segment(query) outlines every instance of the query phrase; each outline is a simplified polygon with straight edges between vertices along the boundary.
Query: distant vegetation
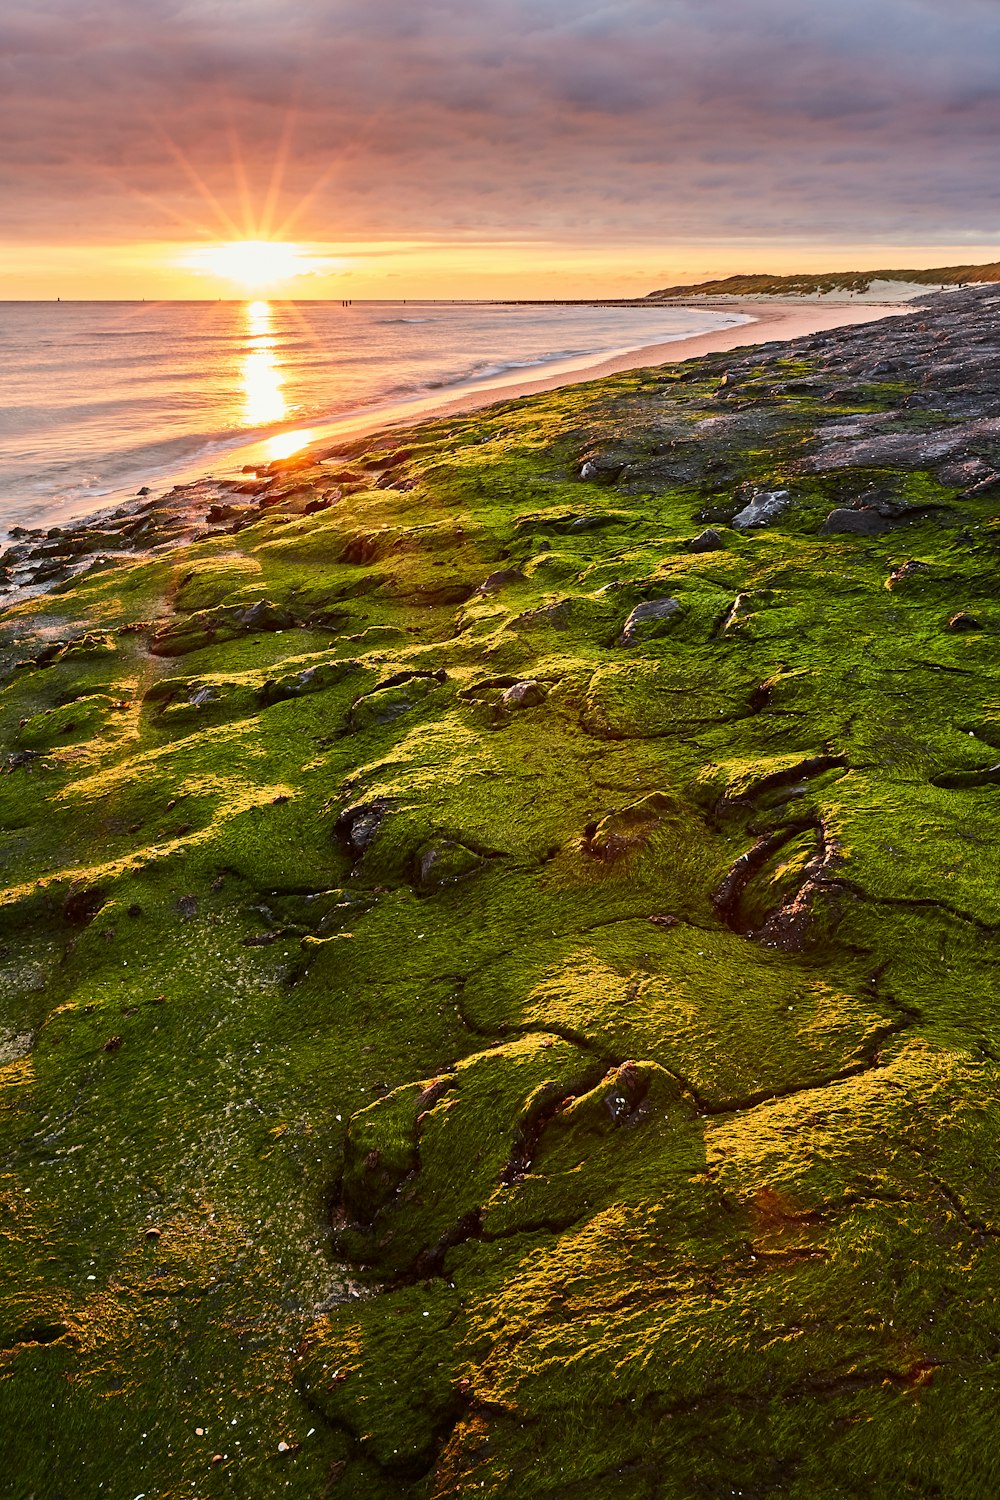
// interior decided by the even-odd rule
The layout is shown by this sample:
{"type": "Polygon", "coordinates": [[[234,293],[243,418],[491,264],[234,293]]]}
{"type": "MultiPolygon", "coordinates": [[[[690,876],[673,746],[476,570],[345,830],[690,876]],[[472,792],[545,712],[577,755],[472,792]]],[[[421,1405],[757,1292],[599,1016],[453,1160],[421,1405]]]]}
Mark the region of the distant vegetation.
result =
{"type": "Polygon", "coordinates": [[[673,286],[647,294],[651,300],[666,300],[683,297],[770,295],[775,296],[798,296],[839,291],[865,293],[874,281],[897,281],[939,286],[1000,281],[1000,262],[981,265],[969,265],[922,270],[904,269],[783,276],[767,275],[738,275],[685,286],[673,286]]]}

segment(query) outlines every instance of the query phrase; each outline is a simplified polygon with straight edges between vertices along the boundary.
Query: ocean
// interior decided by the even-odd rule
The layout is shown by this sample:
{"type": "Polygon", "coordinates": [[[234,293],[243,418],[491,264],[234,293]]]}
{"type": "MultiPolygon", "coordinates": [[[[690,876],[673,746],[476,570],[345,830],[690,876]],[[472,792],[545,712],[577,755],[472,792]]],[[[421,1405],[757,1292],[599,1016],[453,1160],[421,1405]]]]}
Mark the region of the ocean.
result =
{"type": "Polygon", "coordinates": [[[246,445],[267,439],[273,457],[292,451],[328,424],[344,418],[402,413],[436,395],[445,400],[485,387],[495,388],[500,400],[504,383],[572,370],[601,358],[743,322],[739,315],[657,305],[627,307],[421,303],[256,302],[171,303],[0,303],[0,526],[56,524],[118,502],[143,486],[166,487],[178,478],[231,468],[246,445]]]}

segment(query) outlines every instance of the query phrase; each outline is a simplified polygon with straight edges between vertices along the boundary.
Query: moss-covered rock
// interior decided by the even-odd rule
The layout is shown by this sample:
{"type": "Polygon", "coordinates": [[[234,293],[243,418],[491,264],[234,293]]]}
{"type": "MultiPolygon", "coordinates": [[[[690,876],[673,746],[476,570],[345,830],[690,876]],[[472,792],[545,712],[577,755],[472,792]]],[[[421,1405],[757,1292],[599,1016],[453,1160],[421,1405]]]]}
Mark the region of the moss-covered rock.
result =
{"type": "Polygon", "coordinates": [[[554,392],[278,465],[101,523],[118,555],[96,570],[87,528],[22,543],[11,576],[60,564],[60,592],[26,599],[0,617],[0,1277],[0,1397],[11,1495],[371,1496],[381,1500],[778,1495],[804,1500],[911,1495],[977,1500],[995,1488],[1000,1207],[1000,933],[995,436],[989,424],[1000,357],[1000,313],[987,293],[958,294],[915,316],[554,392]]]}

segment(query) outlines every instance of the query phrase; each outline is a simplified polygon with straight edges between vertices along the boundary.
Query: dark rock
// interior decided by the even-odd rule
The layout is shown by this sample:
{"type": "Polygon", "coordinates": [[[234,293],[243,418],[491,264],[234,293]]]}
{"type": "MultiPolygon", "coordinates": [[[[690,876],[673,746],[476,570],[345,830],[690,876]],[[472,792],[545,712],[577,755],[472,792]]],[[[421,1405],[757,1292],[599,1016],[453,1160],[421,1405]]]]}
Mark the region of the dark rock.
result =
{"type": "Polygon", "coordinates": [[[821,528],[821,534],[827,535],[840,533],[873,536],[881,534],[887,529],[888,523],[876,510],[865,508],[854,509],[846,508],[839,508],[832,511],[826,518],[821,528]]]}
{"type": "Polygon", "coordinates": [[[790,506],[792,502],[791,493],[787,490],[757,491],[750,502],[732,518],[731,525],[738,530],[750,529],[765,525],[790,506]]]}
{"type": "Polygon", "coordinates": [[[108,1054],[118,1052],[123,1044],[123,1039],[120,1035],[116,1035],[109,1038],[103,1045],[102,1050],[108,1054]]]}
{"type": "Polygon", "coordinates": [[[518,568],[497,569],[487,577],[479,587],[478,593],[486,594],[493,594],[510,584],[525,581],[525,576],[518,568]]]}
{"type": "Polygon", "coordinates": [[[341,813],[335,825],[335,833],[339,840],[346,845],[348,851],[355,860],[360,859],[373,841],[388,811],[388,804],[380,799],[367,804],[361,803],[350,806],[341,813]]]}
{"type": "Polygon", "coordinates": [[[725,541],[721,533],[712,528],[707,528],[687,543],[688,551],[695,553],[705,553],[718,550],[722,550],[725,546],[725,541]]]}
{"type": "Polygon", "coordinates": [[[193,895],[188,894],[179,898],[175,904],[175,908],[179,914],[186,918],[190,918],[196,915],[198,910],[198,899],[193,895]]]}
{"type": "Polygon", "coordinates": [[[607,485],[613,484],[625,467],[621,460],[609,455],[599,454],[592,454],[584,459],[578,475],[581,480],[607,485]]]}
{"type": "Polygon", "coordinates": [[[646,601],[636,606],[626,620],[617,641],[619,646],[632,646],[642,639],[647,639],[662,633],[669,624],[682,610],[681,602],[674,598],[661,598],[646,601]]]}
{"type": "Polygon", "coordinates": [[[31,763],[36,760],[41,758],[41,752],[26,749],[8,753],[3,759],[2,767],[3,773],[9,773],[31,763]]]}
{"type": "Polygon", "coordinates": [[[959,612],[950,617],[947,626],[947,630],[958,632],[978,631],[982,629],[982,623],[974,616],[964,612],[959,612]]]}
{"type": "Polygon", "coordinates": [[[63,904],[62,913],[64,920],[71,925],[84,926],[93,921],[108,899],[105,892],[95,886],[72,893],[63,904]]]}
{"type": "Polygon", "coordinates": [[[260,600],[245,610],[238,612],[236,617],[240,623],[248,629],[258,631],[276,631],[291,628],[296,624],[295,617],[286,610],[279,607],[267,600],[260,600]]]}

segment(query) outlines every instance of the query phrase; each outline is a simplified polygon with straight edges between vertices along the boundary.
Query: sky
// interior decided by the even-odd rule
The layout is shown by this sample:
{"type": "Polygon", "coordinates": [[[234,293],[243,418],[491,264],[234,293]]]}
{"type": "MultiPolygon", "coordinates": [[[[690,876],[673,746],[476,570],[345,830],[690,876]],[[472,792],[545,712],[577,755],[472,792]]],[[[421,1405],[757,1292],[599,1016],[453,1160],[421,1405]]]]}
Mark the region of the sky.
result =
{"type": "Polygon", "coordinates": [[[224,241],[279,238],[301,244],[304,272],[284,288],[296,297],[638,295],[659,286],[729,272],[944,264],[1000,258],[1000,4],[991,0],[569,0],[4,0],[0,17],[0,297],[208,297],[237,295],[203,252],[224,241]]]}

